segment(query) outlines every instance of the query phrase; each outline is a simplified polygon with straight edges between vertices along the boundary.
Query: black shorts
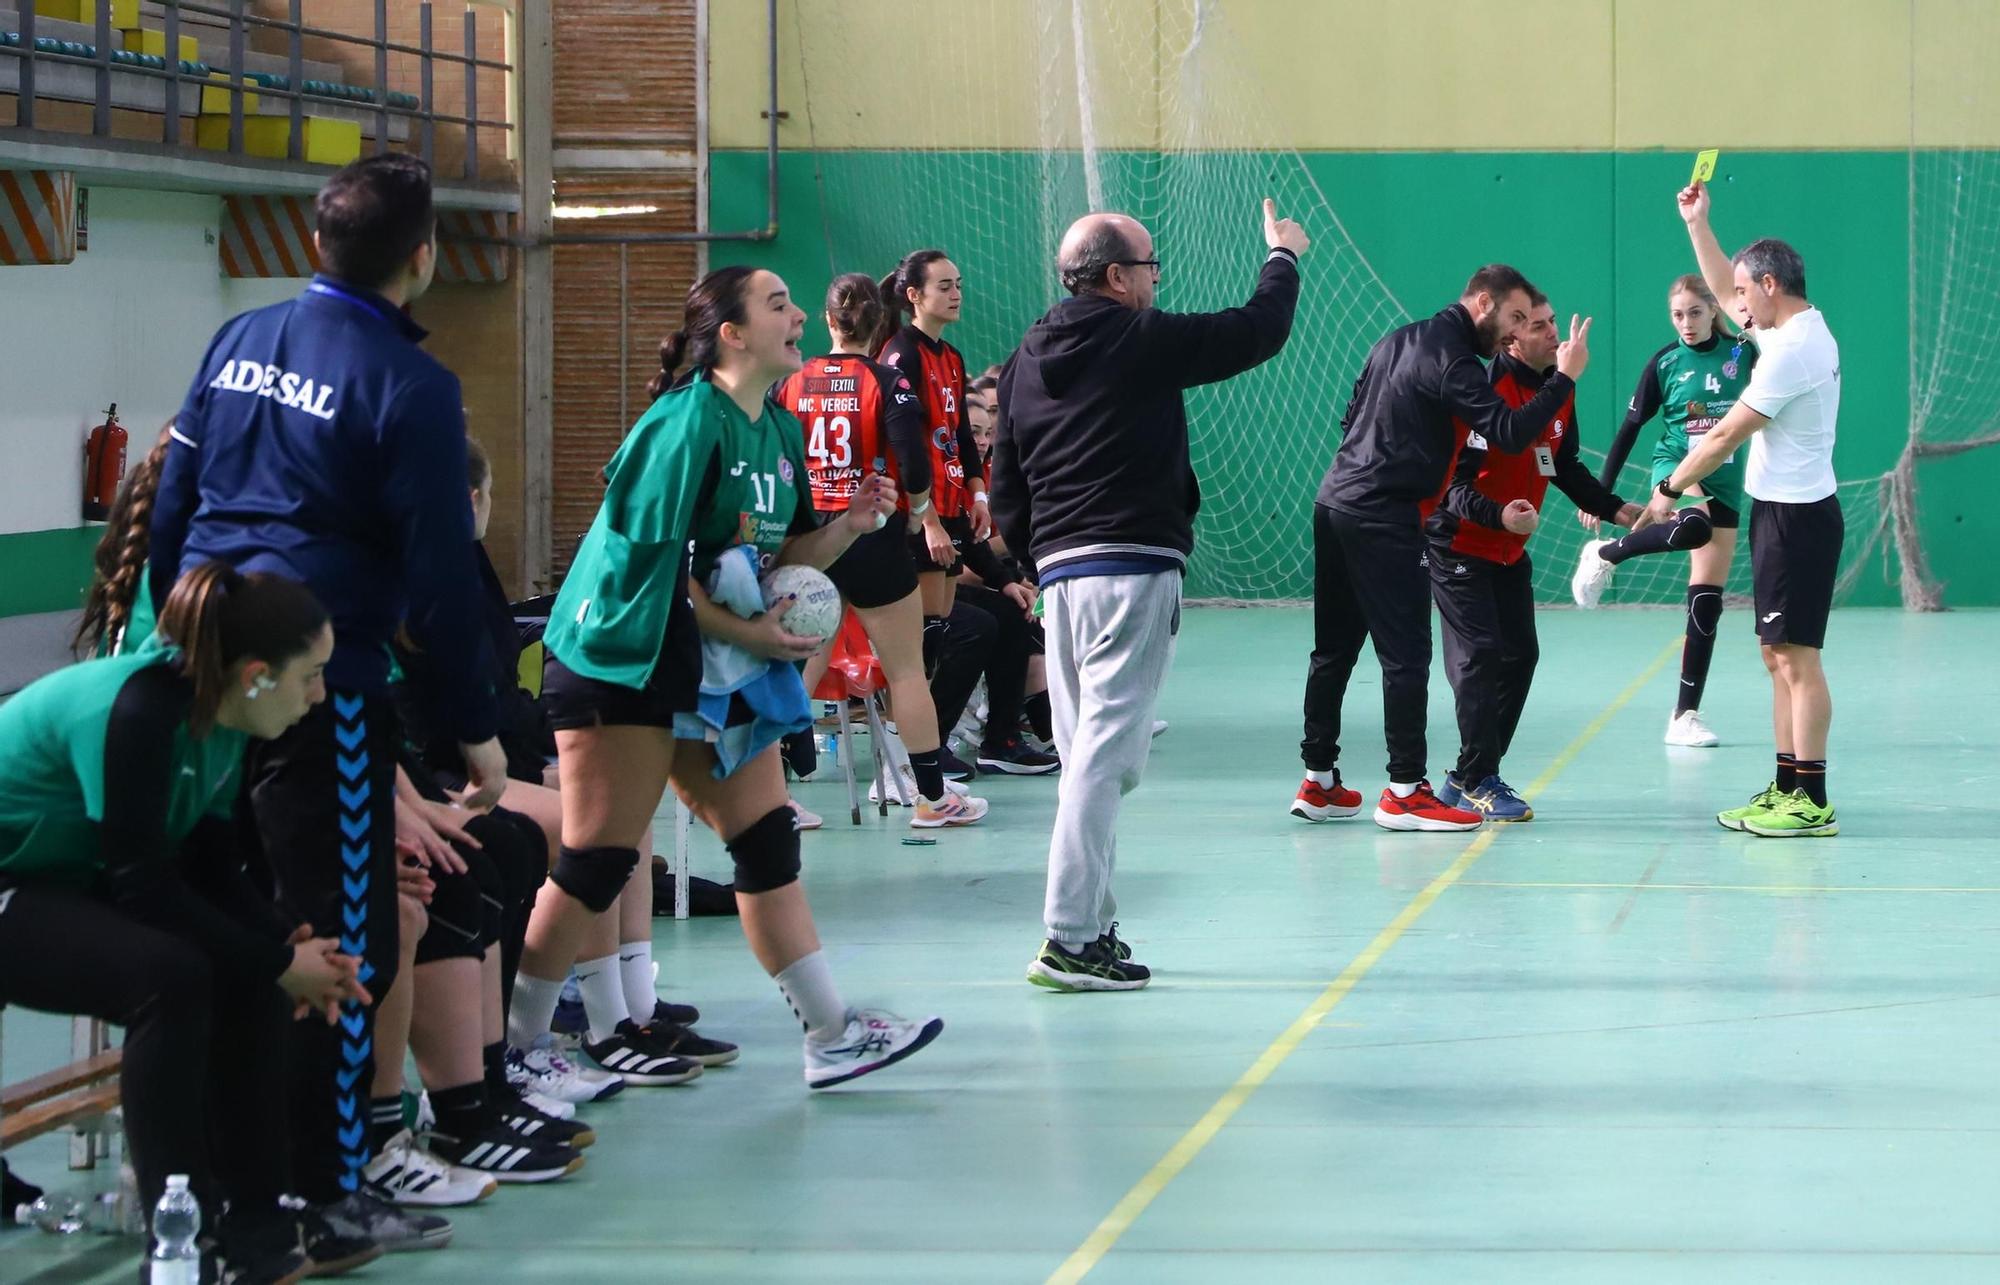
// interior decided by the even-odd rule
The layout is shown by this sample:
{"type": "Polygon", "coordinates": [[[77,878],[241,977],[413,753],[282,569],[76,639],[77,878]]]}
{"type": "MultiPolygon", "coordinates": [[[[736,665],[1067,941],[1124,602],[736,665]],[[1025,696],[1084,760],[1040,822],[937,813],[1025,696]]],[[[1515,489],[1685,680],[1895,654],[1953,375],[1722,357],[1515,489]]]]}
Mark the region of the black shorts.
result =
{"type": "Polygon", "coordinates": [[[542,699],[552,728],[557,731],[603,726],[631,725],[656,727],[671,731],[676,713],[693,711],[697,706],[699,683],[699,647],[692,667],[676,655],[662,654],[646,687],[637,689],[577,674],[552,656],[546,659],[542,699]]]}
{"type": "Polygon", "coordinates": [[[1807,504],[1753,500],[1750,529],[1754,606],[1759,640],[1765,645],[1796,645],[1823,649],[1844,537],[1844,518],[1836,495],[1807,504]]]}
{"type": "Polygon", "coordinates": [[[1708,497],[1704,502],[1708,511],[1712,528],[1719,530],[1735,530],[1741,526],[1741,516],[1738,510],[1718,498],[1708,497]]]}
{"type": "MultiPolygon", "coordinates": [[[[916,569],[910,552],[906,514],[896,513],[882,529],[858,537],[825,572],[849,606],[865,609],[883,608],[917,591],[916,569]]],[[[822,526],[843,515],[820,513],[822,526]]]]}
{"type": "Polygon", "coordinates": [[[954,547],[954,558],[949,566],[940,565],[933,559],[920,526],[909,533],[908,541],[915,570],[918,574],[929,572],[942,572],[949,576],[956,576],[964,567],[963,555],[973,542],[973,530],[969,515],[962,514],[954,517],[942,517],[940,521],[954,547]]]}

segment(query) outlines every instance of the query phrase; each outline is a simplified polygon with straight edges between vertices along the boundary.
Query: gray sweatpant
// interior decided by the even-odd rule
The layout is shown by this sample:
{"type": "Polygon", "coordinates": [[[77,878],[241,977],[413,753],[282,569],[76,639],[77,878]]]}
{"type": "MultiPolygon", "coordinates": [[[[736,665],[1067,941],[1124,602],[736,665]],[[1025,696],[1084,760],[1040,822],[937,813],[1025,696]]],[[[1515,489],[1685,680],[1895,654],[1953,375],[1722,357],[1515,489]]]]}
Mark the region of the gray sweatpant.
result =
{"type": "Polygon", "coordinates": [[[1073,948],[1090,942],[1109,929],[1117,907],[1110,887],[1116,856],[1116,823],[1122,797],[1137,786],[1149,754],[1156,698],[1170,666],[1180,619],[1182,575],[1172,572],[1082,577],[1057,581],[1045,590],[1044,616],[1047,676],[1056,744],[1062,760],[1057,812],[1051,842],[1044,918],[1048,936],[1073,948]]]}

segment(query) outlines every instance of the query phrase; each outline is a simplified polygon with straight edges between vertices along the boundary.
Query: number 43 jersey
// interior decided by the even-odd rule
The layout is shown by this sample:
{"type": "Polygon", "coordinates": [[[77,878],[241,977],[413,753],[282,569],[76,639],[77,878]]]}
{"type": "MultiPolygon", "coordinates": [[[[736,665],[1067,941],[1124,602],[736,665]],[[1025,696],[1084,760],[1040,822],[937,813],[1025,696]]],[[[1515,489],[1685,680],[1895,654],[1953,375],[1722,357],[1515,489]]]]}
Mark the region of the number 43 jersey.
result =
{"type": "Polygon", "coordinates": [[[885,473],[899,484],[899,506],[907,511],[907,492],[928,490],[931,483],[923,410],[918,394],[901,372],[856,354],[833,354],[807,360],[801,370],[786,380],[777,393],[777,401],[797,418],[803,428],[806,463],[814,508],[821,512],[842,512],[849,507],[863,478],[872,473],[885,473]]]}

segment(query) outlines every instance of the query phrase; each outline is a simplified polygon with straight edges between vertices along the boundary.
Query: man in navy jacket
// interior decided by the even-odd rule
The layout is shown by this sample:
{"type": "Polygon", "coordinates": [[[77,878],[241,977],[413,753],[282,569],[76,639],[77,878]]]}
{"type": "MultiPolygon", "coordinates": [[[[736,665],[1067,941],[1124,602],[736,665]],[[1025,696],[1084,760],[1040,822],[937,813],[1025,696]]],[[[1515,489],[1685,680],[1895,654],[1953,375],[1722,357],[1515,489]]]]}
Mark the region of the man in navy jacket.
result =
{"type": "MultiPolygon", "coordinates": [[[[315,240],[324,269],[297,299],[236,317],[216,334],[174,425],[153,515],[150,582],[156,604],[182,571],[212,560],[293,577],[311,587],[331,614],[337,642],[326,676],[329,698],[282,738],[253,747],[244,776],[279,899],[318,934],[339,936],[375,996],[388,993],[398,959],[394,816],[396,725],[388,693],[388,642],[401,624],[454,680],[437,715],[464,747],[473,806],[496,801],[506,776],[477,595],[479,583],[466,478],[466,434],[458,380],[417,345],[425,334],[403,312],[433,278],[436,220],[428,165],[411,156],[379,155],[354,163],[331,178],[317,197],[315,240]]],[[[350,1004],[337,1026],[301,1022],[293,1055],[296,1176],[301,1196],[330,1206],[337,1227],[391,1244],[439,1234],[405,1219],[364,1187],[373,1050],[373,1012],[350,1004]]]]}

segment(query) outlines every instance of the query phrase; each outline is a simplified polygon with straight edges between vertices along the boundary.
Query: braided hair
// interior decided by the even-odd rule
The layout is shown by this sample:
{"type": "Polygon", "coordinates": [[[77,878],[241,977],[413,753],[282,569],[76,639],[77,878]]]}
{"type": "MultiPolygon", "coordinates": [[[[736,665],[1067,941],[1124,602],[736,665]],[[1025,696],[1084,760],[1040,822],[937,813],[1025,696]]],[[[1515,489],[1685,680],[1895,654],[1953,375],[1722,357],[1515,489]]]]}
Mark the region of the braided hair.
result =
{"type": "Polygon", "coordinates": [[[106,652],[119,643],[139,594],[146,591],[150,544],[150,528],[154,503],[170,440],[171,421],[161,432],[153,448],[132,471],[120,489],[107,516],[107,524],[93,555],[94,570],[80,622],[72,641],[72,653],[80,657],[106,652]]]}

